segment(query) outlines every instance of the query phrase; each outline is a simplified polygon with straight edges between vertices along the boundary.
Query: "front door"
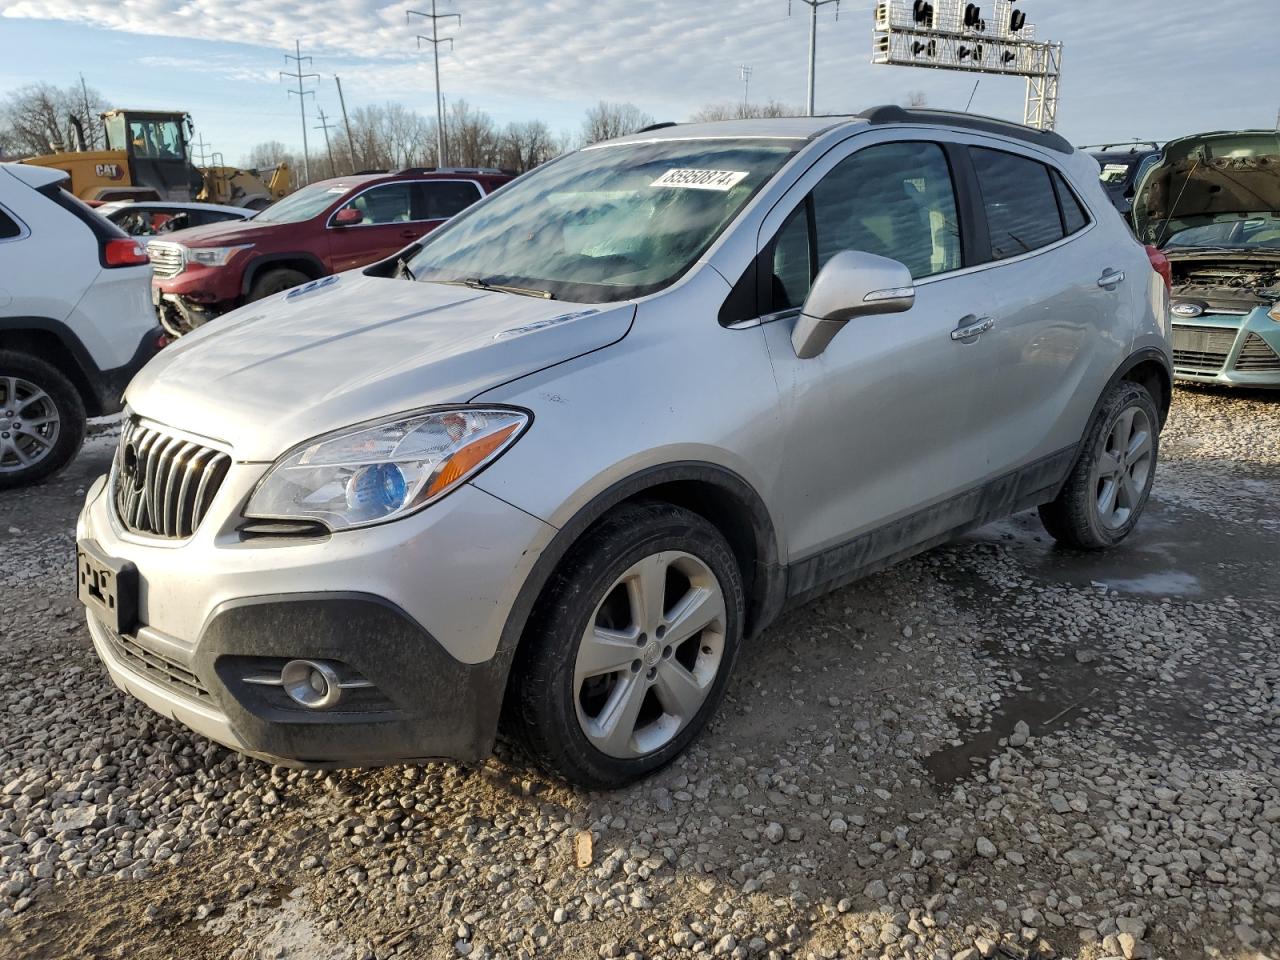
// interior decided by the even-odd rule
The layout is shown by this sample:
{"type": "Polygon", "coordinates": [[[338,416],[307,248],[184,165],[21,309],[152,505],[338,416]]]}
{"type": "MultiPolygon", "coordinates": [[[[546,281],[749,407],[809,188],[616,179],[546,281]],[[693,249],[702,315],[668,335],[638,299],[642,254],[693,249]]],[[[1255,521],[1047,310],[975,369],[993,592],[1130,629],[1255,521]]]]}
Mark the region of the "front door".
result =
{"type": "Polygon", "coordinates": [[[410,243],[425,232],[428,227],[415,217],[414,184],[407,180],[375,186],[358,194],[331,215],[327,230],[333,273],[364,266],[386,257],[410,243]],[[349,223],[338,223],[340,216],[351,217],[343,211],[356,211],[360,218],[349,223]]]}
{"type": "Polygon", "coordinates": [[[959,208],[947,153],[937,142],[896,139],[824,159],[798,184],[789,209],[774,210],[761,235],[768,238],[762,263],[772,266],[773,315],[764,326],[783,406],[785,429],[784,498],[794,594],[827,583],[949,530],[977,511],[976,490],[992,468],[985,451],[973,442],[975,411],[982,388],[981,336],[956,340],[952,335],[966,319],[980,313],[985,299],[982,276],[963,273],[959,208]],[[790,340],[794,319],[815,274],[835,252],[852,249],[889,257],[908,265],[916,282],[915,304],[908,312],[852,319],[816,359],[797,359],[790,340]]]}

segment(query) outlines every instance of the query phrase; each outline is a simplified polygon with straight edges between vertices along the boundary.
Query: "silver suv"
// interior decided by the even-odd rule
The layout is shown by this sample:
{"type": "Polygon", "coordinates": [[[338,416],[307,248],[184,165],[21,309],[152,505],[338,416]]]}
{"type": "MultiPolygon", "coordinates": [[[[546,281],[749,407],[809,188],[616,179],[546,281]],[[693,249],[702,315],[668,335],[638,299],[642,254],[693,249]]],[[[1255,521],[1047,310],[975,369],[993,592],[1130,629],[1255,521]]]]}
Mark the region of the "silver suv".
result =
{"type": "Polygon", "coordinates": [[[791,606],[1010,512],[1037,506],[1051,535],[1077,549],[1109,547],[1134,529],[1151,487],[1170,390],[1166,283],[1108,202],[1094,161],[1056,135],[988,119],[886,107],[858,116],[665,126],[575,152],[516,180],[388,262],[311,283],[242,308],[168,348],[135,379],[114,467],[92,487],[78,525],[78,578],[94,644],[115,682],[159,711],[232,748],[279,763],[356,766],[438,756],[474,761],[490,752],[500,725],[548,769],[584,786],[620,785],[675,758],[713,715],[742,643],[791,606]]]}

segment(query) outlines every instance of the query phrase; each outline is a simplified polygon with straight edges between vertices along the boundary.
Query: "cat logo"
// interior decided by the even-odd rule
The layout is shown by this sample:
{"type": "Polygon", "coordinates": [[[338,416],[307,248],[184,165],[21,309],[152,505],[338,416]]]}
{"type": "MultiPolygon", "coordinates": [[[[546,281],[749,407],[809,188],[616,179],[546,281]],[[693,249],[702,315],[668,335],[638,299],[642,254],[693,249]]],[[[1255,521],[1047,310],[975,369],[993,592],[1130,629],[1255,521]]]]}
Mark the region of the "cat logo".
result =
{"type": "Polygon", "coordinates": [[[120,165],[115,163],[102,163],[96,165],[95,172],[97,176],[106,178],[112,180],[118,180],[122,179],[123,175],[120,165]]]}

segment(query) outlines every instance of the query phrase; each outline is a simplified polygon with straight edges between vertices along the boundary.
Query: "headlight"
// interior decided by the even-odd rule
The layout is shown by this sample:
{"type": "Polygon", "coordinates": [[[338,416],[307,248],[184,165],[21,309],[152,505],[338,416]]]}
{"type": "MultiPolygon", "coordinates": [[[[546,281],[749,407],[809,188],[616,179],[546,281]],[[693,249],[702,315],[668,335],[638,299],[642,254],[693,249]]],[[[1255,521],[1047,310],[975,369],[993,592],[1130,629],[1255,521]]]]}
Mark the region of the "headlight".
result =
{"type": "Polygon", "coordinates": [[[221,266],[226,264],[237,252],[251,248],[255,245],[251,243],[225,247],[187,248],[187,261],[197,263],[206,266],[221,266]]]}
{"type": "Polygon", "coordinates": [[[1276,304],[1269,310],[1268,315],[1273,321],[1280,322],[1280,304],[1276,304]]]}
{"type": "Polygon", "coordinates": [[[333,530],[361,527],[396,519],[425,507],[467,480],[514,443],[530,421],[529,413],[507,408],[460,407],[400,416],[395,419],[347,428],[307,442],[284,455],[258,483],[245,510],[247,516],[264,519],[307,519],[319,521],[333,530]]]}

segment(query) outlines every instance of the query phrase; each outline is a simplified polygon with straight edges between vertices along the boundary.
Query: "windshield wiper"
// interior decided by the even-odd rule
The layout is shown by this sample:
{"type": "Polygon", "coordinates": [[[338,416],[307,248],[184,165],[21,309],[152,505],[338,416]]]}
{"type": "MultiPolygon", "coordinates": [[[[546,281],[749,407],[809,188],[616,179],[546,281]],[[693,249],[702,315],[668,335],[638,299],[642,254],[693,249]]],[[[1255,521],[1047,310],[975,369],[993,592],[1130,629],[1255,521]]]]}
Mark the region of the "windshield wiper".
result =
{"type": "Polygon", "coordinates": [[[556,298],[550,291],[540,289],[493,283],[483,278],[466,278],[460,280],[443,282],[463,285],[473,289],[502,292],[551,300],[556,298]]]}

